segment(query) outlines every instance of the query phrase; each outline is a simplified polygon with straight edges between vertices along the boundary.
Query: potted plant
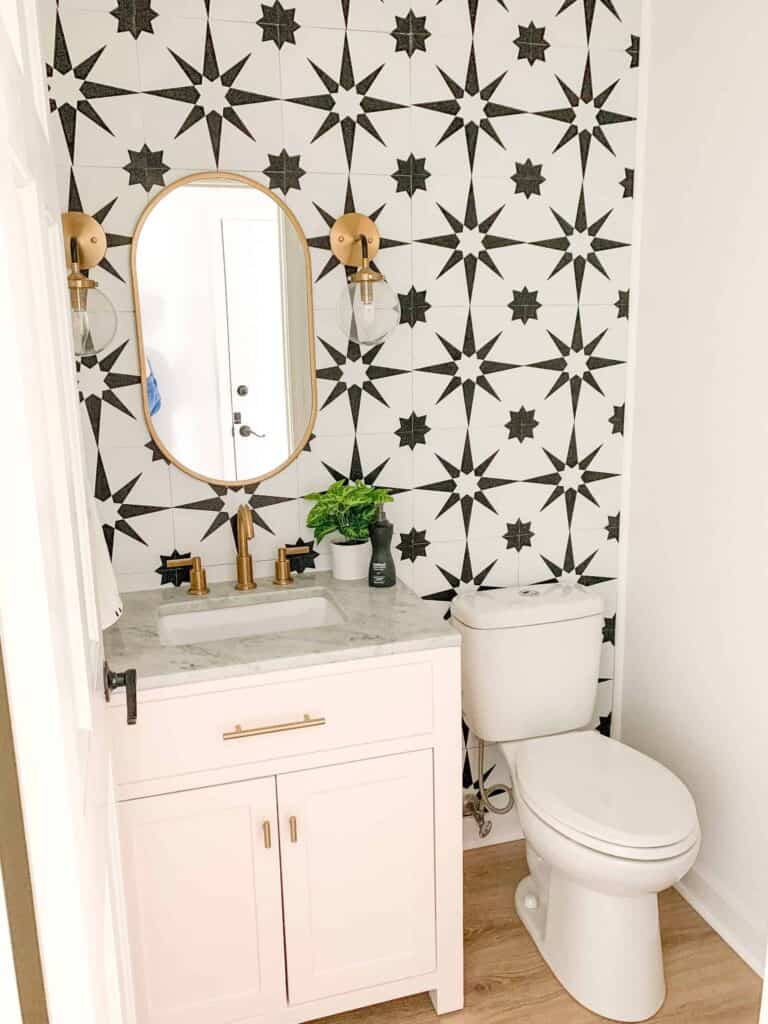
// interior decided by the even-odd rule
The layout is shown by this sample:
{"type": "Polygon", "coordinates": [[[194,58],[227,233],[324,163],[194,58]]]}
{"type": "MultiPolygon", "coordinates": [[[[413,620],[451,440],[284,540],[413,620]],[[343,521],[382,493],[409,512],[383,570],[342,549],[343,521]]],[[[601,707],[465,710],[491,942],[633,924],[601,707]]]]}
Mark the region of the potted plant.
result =
{"type": "Polygon", "coordinates": [[[315,503],[307,516],[307,525],[313,530],[317,543],[332,533],[339,533],[342,539],[334,540],[331,545],[333,576],[341,580],[363,579],[367,574],[370,557],[369,528],[375,517],[378,504],[394,500],[386,488],[370,486],[362,481],[350,482],[336,481],[324,492],[309,493],[305,497],[315,503]]]}

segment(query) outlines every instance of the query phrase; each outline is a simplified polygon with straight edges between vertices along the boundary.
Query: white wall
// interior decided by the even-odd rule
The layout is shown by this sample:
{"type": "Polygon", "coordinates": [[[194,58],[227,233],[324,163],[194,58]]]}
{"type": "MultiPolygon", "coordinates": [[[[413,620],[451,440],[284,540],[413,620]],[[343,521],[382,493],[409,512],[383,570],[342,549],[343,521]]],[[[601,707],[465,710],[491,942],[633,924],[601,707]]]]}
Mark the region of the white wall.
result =
{"type": "Polygon", "coordinates": [[[689,784],[697,802],[704,838],[698,862],[684,890],[742,955],[762,971],[768,927],[768,410],[768,132],[765,115],[765,40],[768,36],[768,9],[763,0],[733,0],[727,5],[689,0],[655,0],[651,7],[651,46],[645,51],[649,89],[644,177],[639,309],[631,475],[622,738],[668,764],[689,784]]]}

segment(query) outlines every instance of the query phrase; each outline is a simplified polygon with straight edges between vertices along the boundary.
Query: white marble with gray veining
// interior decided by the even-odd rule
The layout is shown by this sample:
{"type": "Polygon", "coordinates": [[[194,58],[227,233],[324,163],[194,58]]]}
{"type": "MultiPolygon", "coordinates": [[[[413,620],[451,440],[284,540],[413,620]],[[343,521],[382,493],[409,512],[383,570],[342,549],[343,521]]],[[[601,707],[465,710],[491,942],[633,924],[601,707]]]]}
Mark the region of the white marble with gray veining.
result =
{"type": "Polygon", "coordinates": [[[290,588],[277,588],[268,580],[258,580],[257,590],[243,594],[236,592],[231,583],[212,584],[207,598],[189,597],[186,587],[172,590],[159,589],[123,594],[124,606],[123,616],[105,632],[105,653],[112,670],[137,669],[139,690],[149,689],[243,675],[460,645],[460,636],[442,617],[443,607],[421,601],[403,582],[386,589],[371,589],[365,581],[337,581],[326,571],[298,577],[290,588]],[[341,624],[178,646],[163,645],[159,636],[158,617],[169,613],[269,601],[282,601],[320,595],[330,600],[344,616],[341,624]]]}

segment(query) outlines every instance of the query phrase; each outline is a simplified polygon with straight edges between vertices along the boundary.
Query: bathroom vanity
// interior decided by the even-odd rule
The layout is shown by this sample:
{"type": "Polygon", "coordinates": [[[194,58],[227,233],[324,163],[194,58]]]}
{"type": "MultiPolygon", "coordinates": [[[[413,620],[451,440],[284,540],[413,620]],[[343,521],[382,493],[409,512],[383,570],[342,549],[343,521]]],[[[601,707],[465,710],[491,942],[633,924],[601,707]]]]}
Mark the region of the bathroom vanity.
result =
{"type": "Polygon", "coordinates": [[[213,585],[209,597],[192,598],[182,590],[127,594],[123,617],[105,636],[111,669],[137,668],[139,682],[137,722],[128,726],[124,697],[112,696],[109,710],[137,1024],[275,1024],[304,1021],[410,994],[428,991],[438,1014],[463,1006],[462,929],[460,663],[459,636],[403,584],[379,591],[317,573],[280,592],[265,580],[251,594],[235,594],[230,583],[213,585]]]}

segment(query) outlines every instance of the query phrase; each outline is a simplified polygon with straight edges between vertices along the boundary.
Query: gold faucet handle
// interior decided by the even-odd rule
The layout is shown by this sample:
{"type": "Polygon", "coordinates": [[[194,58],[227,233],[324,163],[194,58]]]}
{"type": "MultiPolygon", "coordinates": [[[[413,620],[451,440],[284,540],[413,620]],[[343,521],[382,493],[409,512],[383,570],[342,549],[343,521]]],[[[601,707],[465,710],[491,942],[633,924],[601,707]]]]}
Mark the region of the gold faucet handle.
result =
{"type": "Polygon", "coordinates": [[[289,585],[293,583],[293,579],[289,560],[289,556],[295,555],[308,554],[310,550],[309,546],[300,546],[296,547],[286,546],[278,548],[278,557],[275,563],[275,576],[273,582],[276,585],[289,585]]]}
{"type": "Polygon", "coordinates": [[[188,593],[192,596],[205,596],[210,592],[207,583],[207,575],[200,556],[194,556],[189,558],[170,560],[166,563],[166,568],[179,568],[191,566],[190,581],[190,585],[188,593]]]}

